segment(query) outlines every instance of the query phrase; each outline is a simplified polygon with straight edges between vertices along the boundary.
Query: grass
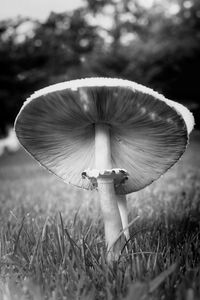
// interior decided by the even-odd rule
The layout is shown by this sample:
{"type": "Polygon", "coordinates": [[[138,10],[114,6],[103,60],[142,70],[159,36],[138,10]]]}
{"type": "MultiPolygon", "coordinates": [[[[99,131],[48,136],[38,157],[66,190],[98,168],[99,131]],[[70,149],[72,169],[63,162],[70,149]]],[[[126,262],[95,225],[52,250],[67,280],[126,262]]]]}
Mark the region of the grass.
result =
{"type": "Polygon", "coordinates": [[[135,220],[130,229],[132,237],[128,243],[128,253],[122,253],[120,260],[107,266],[102,219],[99,211],[98,200],[95,192],[87,192],[65,185],[40,167],[22,150],[13,155],[6,155],[0,158],[0,265],[1,269],[0,278],[0,300],[19,300],[32,299],[36,300],[79,299],[122,299],[126,300],[159,299],[195,300],[200,298],[200,159],[198,155],[200,147],[200,135],[197,131],[193,133],[191,143],[181,161],[168,172],[159,180],[140,192],[130,195],[128,201],[130,220],[135,220]]]}

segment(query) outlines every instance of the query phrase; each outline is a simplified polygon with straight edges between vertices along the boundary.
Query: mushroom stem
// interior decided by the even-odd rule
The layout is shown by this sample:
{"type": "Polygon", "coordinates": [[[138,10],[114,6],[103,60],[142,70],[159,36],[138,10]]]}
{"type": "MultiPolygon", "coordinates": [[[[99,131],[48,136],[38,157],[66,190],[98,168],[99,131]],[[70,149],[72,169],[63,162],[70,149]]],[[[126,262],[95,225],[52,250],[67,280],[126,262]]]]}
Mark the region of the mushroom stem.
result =
{"type": "MultiPolygon", "coordinates": [[[[117,201],[117,196],[114,189],[114,183],[112,178],[105,178],[97,177],[98,188],[100,199],[100,203],[104,221],[105,235],[106,244],[109,251],[108,260],[116,259],[119,257],[121,249],[125,240],[123,235],[117,240],[122,229],[122,223],[118,206],[117,201]]],[[[108,125],[100,124],[95,124],[95,165],[98,170],[104,170],[112,168],[111,158],[110,139],[110,131],[108,125]]]]}
{"type": "Polygon", "coordinates": [[[102,170],[108,169],[112,169],[111,154],[110,135],[110,130],[109,125],[108,125],[100,123],[95,125],[95,164],[97,169],[102,170]]]}
{"type": "Polygon", "coordinates": [[[126,239],[129,240],[130,237],[128,225],[128,211],[127,204],[126,195],[117,195],[117,201],[120,214],[122,223],[122,225],[126,239]]]}
{"type": "Polygon", "coordinates": [[[113,179],[105,179],[99,178],[98,181],[98,187],[100,198],[100,202],[104,223],[105,235],[106,245],[109,252],[108,256],[108,260],[117,259],[118,259],[121,250],[125,242],[124,235],[123,235],[118,239],[119,235],[122,230],[122,224],[118,207],[116,199],[116,195],[114,189],[113,179]]]}

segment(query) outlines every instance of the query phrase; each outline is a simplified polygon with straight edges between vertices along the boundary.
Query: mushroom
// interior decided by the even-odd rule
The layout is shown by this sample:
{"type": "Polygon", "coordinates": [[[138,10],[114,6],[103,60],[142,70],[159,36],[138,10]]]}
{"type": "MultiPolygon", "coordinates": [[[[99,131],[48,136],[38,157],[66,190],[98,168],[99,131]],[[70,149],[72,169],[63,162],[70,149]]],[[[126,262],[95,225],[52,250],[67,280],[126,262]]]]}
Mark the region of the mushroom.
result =
{"type": "Polygon", "coordinates": [[[179,160],[186,148],[189,135],[193,128],[194,124],[193,116],[186,107],[176,102],[167,99],[151,89],[127,80],[108,78],[85,78],[87,79],[74,80],[53,85],[35,92],[23,105],[15,121],[15,128],[18,139],[24,147],[38,162],[65,182],[84,189],[97,189],[99,194],[100,202],[104,223],[106,245],[109,250],[108,261],[118,258],[125,240],[129,238],[126,195],[142,189],[157,179],[179,160]]]}

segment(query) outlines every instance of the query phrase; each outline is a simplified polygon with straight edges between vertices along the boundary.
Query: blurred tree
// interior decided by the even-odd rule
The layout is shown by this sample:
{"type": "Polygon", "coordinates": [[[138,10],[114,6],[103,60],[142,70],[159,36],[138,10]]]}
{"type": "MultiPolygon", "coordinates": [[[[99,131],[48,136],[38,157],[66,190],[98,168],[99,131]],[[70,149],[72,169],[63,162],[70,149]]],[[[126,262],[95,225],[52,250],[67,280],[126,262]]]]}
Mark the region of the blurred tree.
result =
{"type": "Polygon", "coordinates": [[[27,19],[8,20],[0,23],[0,104],[1,108],[0,113],[0,134],[5,134],[7,124],[12,124],[19,110],[27,96],[35,90],[40,88],[46,85],[71,78],[75,78],[81,75],[81,71],[78,76],[78,70],[82,64],[81,59],[82,55],[92,51],[95,41],[95,37],[93,33],[93,28],[84,21],[84,11],[76,10],[72,15],[66,14],[56,14],[52,13],[44,23],[41,23],[27,19]],[[28,22],[32,25],[28,35],[24,35],[19,29],[28,22]]]}
{"type": "Polygon", "coordinates": [[[97,59],[99,63],[95,62],[97,72],[103,74],[126,78],[150,86],[163,93],[170,98],[184,103],[194,110],[197,126],[200,127],[200,120],[199,116],[200,112],[200,88],[198,76],[197,76],[200,65],[200,4],[199,0],[187,0],[155,1],[151,8],[146,7],[140,4],[138,0],[133,1],[129,0],[121,1],[117,0],[101,1],[97,0],[93,1],[87,0],[88,6],[97,19],[98,15],[105,14],[110,10],[113,22],[112,28],[107,28],[107,34],[104,34],[105,40],[109,40],[109,42],[97,59]]]}
{"type": "Polygon", "coordinates": [[[27,69],[27,64],[28,62],[35,66],[35,62],[33,62],[27,58],[27,53],[26,40],[28,37],[21,34],[22,25],[27,24],[32,25],[32,27],[36,26],[37,22],[31,21],[27,19],[18,19],[13,21],[9,20],[0,22],[0,107],[1,105],[0,114],[0,134],[5,134],[6,129],[6,125],[13,123],[14,118],[18,112],[23,102],[23,96],[28,94],[30,90],[36,86],[34,81],[29,76],[25,76],[27,69]]]}
{"type": "Polygon", "coordinates": [[[99,59],[101,68],[107,72],[107,69],[112,70],[112,74],[116,73],[117,76],[122,76],[139,82],[145,84],[150,85],[163,92],[170,97],[174,97],[186,102],[192,99],[196,101],[199,97],[200,91],[196,74],[198,70],[200,61],[200,36],[199,32],[200,16],[200,2],[197,0],[177,0],[157,2],[150,8],[146,8],[140,4],[140,1],[124,0],[126,1],[112,0],[107,1],[93,0],[95,1],[86,0],[88,7],[96,17],[101,14],[106,14],[106,11],[112,11],[113,24],[112,28],[107,29],[107,34],[105,37],[109,36],[111,41],[104,51],[99,59]],[[170,11],[170,4],[172,8],[176,8],[176,12],[170,11]]]}
{"type": "Polygon", "coordinates": [[[197,76],[200,65],[200,0],[168,0],[157,1],[150,7],[146,7],[138,0],[85,0],[85,6],[71,13],[56,14],[52,13],[46,21],[42,23],[34,20],[26,19],[0,21],[0,129],[1,133],[5,132],[6,124],[13,123],[15,117],[25,98],[35,90],[49,84],[71,79],[92,76],[112,76],[130,79],[161,91],[169,98],[187,103],[192,102],[196,103],[195,107],[199,108],[200,87],[197,76]]]}

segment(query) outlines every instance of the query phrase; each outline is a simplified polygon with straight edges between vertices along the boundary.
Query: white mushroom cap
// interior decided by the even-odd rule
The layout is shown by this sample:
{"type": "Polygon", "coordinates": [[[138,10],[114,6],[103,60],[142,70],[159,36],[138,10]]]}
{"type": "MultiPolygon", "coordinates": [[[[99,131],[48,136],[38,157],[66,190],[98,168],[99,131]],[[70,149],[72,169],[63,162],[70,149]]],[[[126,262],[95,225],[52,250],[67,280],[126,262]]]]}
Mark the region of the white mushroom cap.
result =
{"type": "Polygon", "coordinates": [[[176,102],[169,100],[151,89],[127,80],[106,78],[88,78],[65,82],[50,86],[34,93],[24,104],[16,119],[15,128],[20,142],[30,154],[44,166],[67,183],[87,189],[92,189],[91,181],[82,178],[81,174],[87,169],[95,169],[94,149],[95,129],[95,123],[106,123],[110,128],[112,168],[122,168],[128,171],[129,176],[123,185],[116,187],[116,193],[125,194],[142,189],[158,178],[178,160],[184,152],[188,142],[188,137],[194,125],[194,118],[187,108],[176,102]]]}

